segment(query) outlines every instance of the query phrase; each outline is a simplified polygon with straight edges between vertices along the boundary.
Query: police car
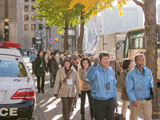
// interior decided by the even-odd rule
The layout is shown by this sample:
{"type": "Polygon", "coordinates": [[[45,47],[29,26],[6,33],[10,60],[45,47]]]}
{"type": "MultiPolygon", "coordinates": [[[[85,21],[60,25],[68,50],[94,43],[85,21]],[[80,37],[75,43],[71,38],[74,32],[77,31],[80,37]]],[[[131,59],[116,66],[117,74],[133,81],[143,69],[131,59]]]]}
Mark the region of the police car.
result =
{"type": "MultiPolygon", "coordinates": [[[[33,79],[19,51],[20,50],[15,50],[3,48],[0,48],[0,120],[31,120],[34,112],[35,106],[35,84],[33,79]]],[[[8,46],[10,47],[14,46],[15,48],[15,45],[7,43],[8,46]]],[[[0,47],[4,46],[5,44],[0,43],[0,47]]]]}

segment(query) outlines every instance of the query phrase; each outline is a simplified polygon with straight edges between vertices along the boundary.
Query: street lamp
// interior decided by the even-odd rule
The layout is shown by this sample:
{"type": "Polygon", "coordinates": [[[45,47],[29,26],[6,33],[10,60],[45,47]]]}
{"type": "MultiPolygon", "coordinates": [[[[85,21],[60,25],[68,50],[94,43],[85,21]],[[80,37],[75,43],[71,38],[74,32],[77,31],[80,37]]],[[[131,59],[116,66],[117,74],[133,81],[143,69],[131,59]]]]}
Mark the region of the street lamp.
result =
{"type": "Polygon", "coordinates": [[[6,18],[5,17],[4,22],[9,22],[9,20],[10,19],[6,18]]]}
{"type": "Polygon", "coordinates": [[[9,0],[5,0],[5,7],[4,5],[5,9],[4,14],[5,16],[4,19],[5,17],[4,22],[4,31],[5,41],[9,41],[9,0]]]}
{"type": "Polygon", "coordinates": [[[9,41],[9,20],[10,19],[6,18],[4,20],[4,29],[5,41],[9,41]]]}

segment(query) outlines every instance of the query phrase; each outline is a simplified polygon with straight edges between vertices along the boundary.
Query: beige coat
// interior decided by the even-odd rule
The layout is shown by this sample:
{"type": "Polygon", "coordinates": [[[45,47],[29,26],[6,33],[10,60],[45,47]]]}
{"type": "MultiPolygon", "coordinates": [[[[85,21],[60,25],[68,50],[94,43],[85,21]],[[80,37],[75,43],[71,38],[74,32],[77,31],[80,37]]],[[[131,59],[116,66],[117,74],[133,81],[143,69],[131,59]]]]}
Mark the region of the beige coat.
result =
{"type": "Polygon", "coordinates": [[[83,91],[90,91],[91,89],[89,84],[86,80],[86,76],[85,75],[86,73],[81,67],[78,71],[80,78],[80,90],[83,91]]]}
{"type": "Polygon", "coordinates": [[[114,60],[110,61],[110,62],[109,66],[115,71],[117,80],[117,91],[121,91],[120,86],[121,88],[120,78],[120,74],[122,70],[119,64],[119,63],[114,60]]]}
{"type": "Polygon", "coordinates": [[[68,81],[67,83],[68,80],[65,80],[65,82],[63,82],[66,77],[65,71],[64,67],[59,70],[58,71],[56,77],[54,88],[54,94],[58,94],[58,97],[76,97],[78,93],[79,94],[81,93],[80,88],[80,79],[77,71],[73,68],[71,69],[73,70],[69,78],[70,80],[71,78],[73,83],[72,85],[68,85],[68,81]]]}
{"type": "Polygon", "coordinates": [[[130,101],[129,100],[126,88],[126,75],[127,77],[128,70],[123,70],[120,75],[121,91],[121,99],[126,101],[130,101]]]}

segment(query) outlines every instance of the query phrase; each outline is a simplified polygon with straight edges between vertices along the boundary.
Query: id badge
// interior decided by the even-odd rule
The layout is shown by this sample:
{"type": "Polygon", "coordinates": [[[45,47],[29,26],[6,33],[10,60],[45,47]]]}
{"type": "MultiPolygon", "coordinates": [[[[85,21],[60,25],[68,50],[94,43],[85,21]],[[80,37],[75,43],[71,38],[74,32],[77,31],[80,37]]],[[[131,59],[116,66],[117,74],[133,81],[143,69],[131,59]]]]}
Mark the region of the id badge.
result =
{"type": "Polygon", "coordinates": [[[73,83],[72,79],[67,79],[67,84],[69,85],[73,85],[73,83]]]}
{"type": "Polygon", "coordinates": [[[107,83],[106,85],[106,89],[109,90],[110,90],[110,83],[107,83]]]}
{"type": "Polygon", "coordinates": [[[43,67],[41,63],[40,67],[43,67]]]}
{"type": "Polygon", "coordinates": [[[59,69],[63,67],[59,64],[59,66],[58,64],[59,69]]]}

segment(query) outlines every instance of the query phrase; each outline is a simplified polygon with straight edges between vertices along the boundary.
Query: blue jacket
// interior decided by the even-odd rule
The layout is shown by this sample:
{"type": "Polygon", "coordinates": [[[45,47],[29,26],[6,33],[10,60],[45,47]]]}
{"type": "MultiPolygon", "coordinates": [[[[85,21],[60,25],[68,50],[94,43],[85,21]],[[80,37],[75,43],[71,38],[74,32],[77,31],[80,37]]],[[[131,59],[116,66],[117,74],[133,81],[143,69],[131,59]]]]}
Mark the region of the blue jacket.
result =
{"type": "Polygon", "coordinates": [[[106,71],[104,71],[101,65],[97,65],[99,66],[91,66],[91,67],[87,73],[86,72],[86,77],[89,81],[91,88],[91,94],[94,99],[101,100],[107,100],[111,98],[117,99],[116,81],[115,72],[109,67],[108,67],[104,70],[106,71]],[[110,88],[108,91],[106,88],[106,84],[108,83],[110,84],[110,88]]]}
{"type": "Polygon", "coordinates": [[[134,69],[131,70],[127,75],[126,80],[126,84],[128,96],[130,101],[133,102],[139,100],[143,100],[151,97],[150,94],[150,88],[153,88],[154,87],[153,80],[152,72],[145,66],[143,67],[144,71],[144,75],[143,73],[139,71],[139,70],[135,65],[134,69]]]}
{"type": "Polygon", "coordinates": [[[37,54],[36,53],[32,53],[30,57],[30,62],[35,62],[36,58],[37,58],[37,54]]]}

